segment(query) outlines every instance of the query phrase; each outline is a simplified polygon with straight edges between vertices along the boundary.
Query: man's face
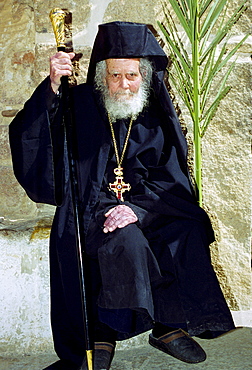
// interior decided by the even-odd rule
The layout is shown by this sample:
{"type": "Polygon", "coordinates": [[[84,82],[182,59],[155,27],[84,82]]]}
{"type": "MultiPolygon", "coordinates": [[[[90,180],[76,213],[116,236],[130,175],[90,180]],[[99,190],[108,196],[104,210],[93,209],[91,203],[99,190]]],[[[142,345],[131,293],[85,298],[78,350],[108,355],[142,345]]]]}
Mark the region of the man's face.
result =
{"type": "Polygon", "coordinates": [[[132,59],[107,59],[106,62],[107,68],[106,79],[109,95],[118,101],[122,101],[129,100],[133,94],[138,92],[140,86],[142,81],[142,77],[139,70],[139,66],[140,60],[131,58],[132,59]]]}

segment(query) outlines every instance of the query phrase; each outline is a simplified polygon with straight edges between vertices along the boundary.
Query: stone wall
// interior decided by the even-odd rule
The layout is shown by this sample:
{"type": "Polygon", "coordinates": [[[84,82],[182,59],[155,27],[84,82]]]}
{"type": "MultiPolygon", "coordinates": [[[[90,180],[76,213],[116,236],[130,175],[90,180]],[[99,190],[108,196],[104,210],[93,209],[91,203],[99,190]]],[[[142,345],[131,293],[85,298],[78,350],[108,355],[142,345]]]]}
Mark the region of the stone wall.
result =
{"type": "MultiPolygon", "coordinates": [[[[1,21],[0,25],[1,51],[0,58],[2,69],[0,81],[1,100],[0,113],[0,231],[1,275],[0,297],[1,303],[1,353],[9,353],[13,351],[24,353],[37,350],[46,350],[52,346],[49,319],[49,280],[48,257],[48,238],[54,210],[52,206],[36,204],[29,200],[24,191],[17,182],[13,174],[8,139],[8,125],[38,84],[48,73],[48,58],[56,49],[48,14],[53,7],[67,8],[73,13],[72,26],[74,50],[79,56],[79,61],[75,63],[77,83],[85,82],[85,76],[92,45],[99,23],[116,20],[123,20],[147,23],[156,26],[156,20],[161,19],[160,4],[144,0],[78,0],[74,1],[34,0],[1,0],[0,5],[1,21]]],[[[251,69],[250,64],[251,42],[248,41],[239,53],[239,57],[230,82],[234,87],[223,103],[217,117],[210,126],[203,143],[204,173],[204,202],[213,220],[218,242],[212,246],[213,261],[225,295],[232,310],[251,310],[251,175],[250,171],[251,149],[251,129],[250,125],[251,109],[251,69]]],[[[236,37],[248,32],[252,16],[249,8],[247,12],[235,28],[232,40],[236,43],[236,37]]],[[[235,5],[235,0],[229,2],[235,5]]]]}

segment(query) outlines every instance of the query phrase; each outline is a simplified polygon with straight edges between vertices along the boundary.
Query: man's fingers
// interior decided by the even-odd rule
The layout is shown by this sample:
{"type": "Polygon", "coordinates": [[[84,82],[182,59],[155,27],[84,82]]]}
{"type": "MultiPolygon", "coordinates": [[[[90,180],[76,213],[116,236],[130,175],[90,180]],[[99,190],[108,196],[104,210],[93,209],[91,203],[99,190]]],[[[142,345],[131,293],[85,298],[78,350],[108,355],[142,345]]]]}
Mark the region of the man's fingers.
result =
{"type": "Polygon", "coordinates": [[[71,52],[67,54],[71,57],[69,58],[72,59],[75,57],[75,53],[74,52],[71,52]]]}
{"type": "Polygon", "coordinates": [[[105,215],[105,217],[108,217],[113,211],[116,207],[114,207],[110,209],[105,215]]]}
{"type": "Polygon", "coordinates": [[[63,59],[61,58],[73,59],[75,55],[75,53],[73,52],[65,53],[67,52],[60,51],[58,52],[51,57],[52,58],[63,59]]]}
{"type": "Polygon", "coordinates": [[[104,223],[104,228],[103,230],[105,233],[114,231],[117,228],[122,228],[128,225],[128,224],[136,222],[138,219],[137,217],[130,207],[122,205],[119,205],[109,210],[105,215],[107,218],[105,222],[104,223]]]}
{"type": "Polygon", "coordinates": [[[54,92],[57,92],[59,86],[60,86],[61,82],[60,80],[62,76],[70,76],[72,73],[72,66],[71,59],[73,59],[75,55],[76,54],[72,52],[70,53],[66,53],[62,51],[58,52],[50,58],[50,73],[51,85],[54,92]]]}

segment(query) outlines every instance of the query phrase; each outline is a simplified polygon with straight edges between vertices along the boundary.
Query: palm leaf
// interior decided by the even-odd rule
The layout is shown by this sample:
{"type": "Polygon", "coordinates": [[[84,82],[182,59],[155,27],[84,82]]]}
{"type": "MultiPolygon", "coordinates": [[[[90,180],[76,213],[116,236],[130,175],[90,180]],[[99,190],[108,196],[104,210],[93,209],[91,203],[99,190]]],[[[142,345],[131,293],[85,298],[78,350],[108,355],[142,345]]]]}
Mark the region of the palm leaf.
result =
{"type": "Polygon", "coordinates": [[[169,0],[170,3],[174,11],[178,18],[178,19],[187,35],[190,40],[192,40],[191,29],[189,25],[188,19],[187,15],[185,15],[180,4],[179,0],[169,0]]]}
{"type": "Polygon", "coordinates": [[[174,53],[180,61],[184,71],[185,71],[185,76],[189,76],[188,77],[192,76],[191,67],[192,66],[188,65],[186,59],[183,54],[182,55],[180,49],[178,46],[176,42],[174,42],[165,28],[159,21],[158,24],[166,39],[168,43],[168,46],[171,51],[171,53],[174,53]]]}
{"type": "Polygon", "coordinates": [[[216,112],[221,100],[225,97],[230,90],[231,88],[230,86],[226,87],[225,86],[228,78],[230,74],[233,70],[235,65],[235,60],[230,66],[228,70],[225,74],[225,76],[222,80],[222,82],[217,93],[214,101],[202,118],[202,121],[204,121],[204,123],[202,127],[202,131],[201,135],[203,136],[208,125],[214,116],[216,112]]]}
{"type": "Polygon", "coordinates": [[[208,58],[205,64],[201,77],[201,88],[200,92],[201,96],[201,108],[202,112],[204,111],[211,85],[211,83],[206,83],[207,80],[208,82],[208,77],[211,73],[214,67],[214,60],[215,56],[216,48],[209,53],[208,58]]]}
{"type": "Polygon", "coordinates": [[[226,36],[232,27],[237,21],[245,10],[246,10],[246,6],[244,4],[245,4],[247,0],[243,0],[243,5],[242,4],[239,8],[226,23],[221,30],[217,33],[212,41],[208,47],[205,51],[202,56],[202,61],[204,60],[212,48],[219,44],[226,36]]]}
{"type": "Polygon", "coordinates": [[[206,33],[205,33],[203,37],[200,38],[200,57],[203,54],[206,47],[206,44],[211,42],[209,40],[211,39],[214,27],[215,29],[216,27],[216,33],[220,32],[222,30],[226,15],[227,9],[227,7],[226,6],[220,18],[219,16],[218,22],[212,22],[209,26],[206,33]]]}
{"type": "Polygon", "coordinates": [[[199,16],[201,18],[207,10],[212,2],[214,0],[205,0],[207,1],[202,1],[200,5],[200,9],[199,16]]]}
{"type": "Polygon", "coordinates": [[[193,95],[192,90],[193,92],[193,87],[191,81],[191,79],[186,78],[179,60],[175,59],[177,58],[172,57],[172,63],[174,70],[175,68],[175,74],[174,72],[169,75],[172,76],[174,75],[178,81],[179,81],[181,86],[183,86],[183,90],[187,96],[188,97],[188,101],[192,102],[193,100],[193,95]]]}
{"type": "Polygon", "coordinates": [[[223,60],[221,60],[224,55],[226,51],[226,48],[227,42],[224,44],[222,48],[217,61],[216,62],[215,66],[209,75],[207,80],[205,83],[206,86],[217,74],[228,62],[248,37],[250,35],[245,35],[242,39],[227,55],[223,60]]]}
{"type": "Polygon", "coordinates": [[[188,11],[189,9],[187,1],[184,0],[180,0],[180,5],[183,12],[183,14],[186,20],[188,25],[189,25],[190,21],[190,18],[188,16],[188,11]]]}
{"type": "Polygon", "coordinates": [[[222,79],[217,79],[219,73],[227,64],[248,36],[243,37],[241,41],[228,51],[228,35],[231,29],[246,9],[247,0],[241,0],[240,4],[228,19],[227,15],[228,6],[228,0],[166,0],[171,6],[165,7],[165,0],[160,0],[162,1],[167,24],[167,28],[159,22],[158,23],[161,30],[165,37],[169,50],[173,68],[170,72],[170,77],[171,83],[188,109],[193,121],[194,137],[194,171],[196,182],[199,192],[199,204],[202,205],[201,166],[201,140],[209,124],[215,115],[221,101],[226,96],[232,87],[226,85],[227,80],[236,63],[234,62],[230,65],[222,79]],[[190,53],[183,43],[183,37],[187,37],[189,43],[190,53]],[[216,94],[212,98],[214,82],[219,84],[216,94]],[[183,28],[184,33],[178,32],[177,23],[183,28]],[[212,103],[209,102],[211,97],[212,103]]]}
{"type": "Polygon", "coordinates": [[[168,9],[166,10],[168,11],[164,10],[164,12],[167,22],[167,26],[166,28],[163,23],[162,25],[166,30],[166,31],[172,39],[175,45],[176,44],[177,44],[186,62],[191,69],[191,65],[189,57],[187,52],[185,48],[184,49],[184,44],[181,39],[180,35],[175,22],[170,13],[168,9]],[[167,29],[168,26],[168,31],[167,29]]]}
{"type": "Polygon", "coordinates": [[[191,116],[192,118],[193,116],[193,107],[192,107],[188,92],[181,79],[176,78],[176,76],[175,74],[171,74],[170,77],[171,83],[175,88],[179,95],[183,101],[189,112],[191,116]]]}
{"type": "MultiPolygon", "coordinates": [[[[213,48],[210,53],[209,53],[207,58],[204,64],[200,63],[201,67],[201,86],[204,86],[204,81],[206,81],[208,76],[210,72],[213,68],[216,52],[216,48],[213,48]]],[[[204,89],[202,87],[201,92],[201,94],[204,89]]]]}
{"type": "Polygon", "coordinates": [[[222,48],[216,61],[214,60],[216,55],[216,47],[211,50],[211,53],[209,53],[207,61],[205,61],[205,65],[208,65],[209,58],[211,58],[211,65],[209,65],[209,71],[206,79],[203,85],[202,84],[202,88],[201,92],[203,93],[208,85],[211,83],[218,72],[219,72],[220,68],[219,68],[222,62],[222,59],[224,55],[226,52],[226,44],[228,43],[225,43],[222,48]]]}
{"type": "Polygon", "coordinates": [[[200,35],[200,39],[202,39],[205,35],[210,27],[211,29],[219,19],[219,17],[223,10],[225,6],[227,1],[225,0],[215,0],[206,18],[203,22],[201,26],[200,35]]]}
{"type": "Polygon", "coordinates": [[[230,86],[227,86],[216,98],[214,102],[209,109],[208,114],[205,119],[204,123],[202,126],[200,134],[201,138],[203,137],[208,126],[211,121],[215,115],[222,99],[227,95],[231,88],[230,86]]]}

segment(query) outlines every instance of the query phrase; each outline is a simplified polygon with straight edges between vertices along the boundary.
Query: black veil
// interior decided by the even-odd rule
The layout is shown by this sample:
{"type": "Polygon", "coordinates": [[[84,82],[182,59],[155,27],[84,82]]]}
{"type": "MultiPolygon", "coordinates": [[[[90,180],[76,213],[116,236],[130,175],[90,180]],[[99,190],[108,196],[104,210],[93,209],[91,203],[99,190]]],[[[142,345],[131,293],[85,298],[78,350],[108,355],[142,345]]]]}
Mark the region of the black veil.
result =
{"type": "Polygon", "coordinates": [[[111,58],[148,58],[151,62],[153,67],[152,86],[153,91],[167,118],[167,124],[169,124],[169,128],[172,135],[173,145],[176,147],[181,168],[188,178],[190,178],[187,165],[187,144],[184,136],[174,107],[164,82],[164,77],[168,61],[168,58],[151,31],[146,24],[127,22],[116,21],[99,25],[98,33],[95,39],[90,61],[87,77],[87,84],[93,85],[96,67],[97,62],[111,58]]]}

